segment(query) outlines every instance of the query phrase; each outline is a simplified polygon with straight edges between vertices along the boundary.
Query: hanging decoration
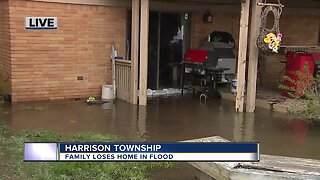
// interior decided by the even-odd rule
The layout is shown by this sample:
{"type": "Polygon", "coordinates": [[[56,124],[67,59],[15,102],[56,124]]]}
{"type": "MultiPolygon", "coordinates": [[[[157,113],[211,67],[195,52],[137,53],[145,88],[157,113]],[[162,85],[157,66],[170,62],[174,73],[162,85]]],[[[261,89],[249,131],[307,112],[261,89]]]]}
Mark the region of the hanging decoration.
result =
{"type": "Polygon", "coordinates": [[[264,39],[264,44],[265,42],[268,46],[269,50],[270,50],[275,53],[278,53],[279,47],[280,49],[280,45],[282,38],[282,33],[278,33],[276,36],[274,33],[268,33],[264,39]]]}
{"type": "Polygon", "coordinates": [[[257,45],[263,52],[270,53],[278,53],[281,43],[283,35],[280,31],[279,22],[282,11],[283,6],[280,2],[280,0],[278,0],[278,4],[270,4],[266,2],[266,0],[262,3],[257,4],[262,6],[261,23],[260,30],[257,41],[257,45]],[[272,13],[274,17],[274,22],[272,28],[270,29],[267,28],[267,18],[269,13],[272,13]]]}

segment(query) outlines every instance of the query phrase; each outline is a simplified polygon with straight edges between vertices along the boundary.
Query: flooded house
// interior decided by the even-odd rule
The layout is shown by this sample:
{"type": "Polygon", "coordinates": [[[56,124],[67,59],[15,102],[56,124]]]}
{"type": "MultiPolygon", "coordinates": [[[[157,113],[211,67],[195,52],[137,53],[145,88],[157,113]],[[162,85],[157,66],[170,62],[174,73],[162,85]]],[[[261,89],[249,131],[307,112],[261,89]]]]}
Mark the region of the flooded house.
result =
{"type": "Polygon", "coordinates": [[[180,87],[179,65],[183,60],[188,49],[201,49],[208,38],[214,32],[224,32],[230,34],[234,40],[234,61],[233,65],[237,74],[238,89],[236,98],[236,111],[243,111],[246,95],[248,111],[254,111],[256,95],[256,87],[273,89],[277,88],[283,72],[286,51],[306,51],[310,53],[319,52],[320,30],[320,2],[314,0],[300,1],[296,0],[266,1],[253,0],[249,1],[225,0],[144,0],[140,1],[136,0],[67,0],[0,0],[0,55],[1,93],[10,95],[13,102],[22,101],[53,100],[94,96],[101,97],[101,85],[112,84],[112,63],[111,58],[113,41],[117,51],[117,55],[120,59],[115,60],[114,78],[116,82],[117,94],[118,98],[134,104],[147,105],[147,90],[175,87],[180,87]],[[280,51],[271,55],[259,52],[256,42],[261,26],[261,8],[269,3],[281,8],[281,16],[272,18],[267,24],[272,26],[273,20],[279,20],[279,29],[283,35],[280,51]],[[30,22],[37,23],[37,17],[45,27],[46,18],[52,18],[54,28],[29,28],[30,22]]]}
{"type": "MultiPolygon", "coordinates": [[[[285,114],[261,109],[255,106],[269,106],[270,102],[259,99],[262,93],[265,97],[268,93],[280,95],[279,86],[286,71],[289,52],[300,53],[314,60],[314,75],[320,71],[317,53],[320,53],[320,1],[315,0],[170,0],[0,0],[0,91],[5,100],[19,103],[0,103],[0,117],[14,132],[29,129],[41,129],[52,130],[60,133],[95,132],[105,134],[110,133],[130,141],[149,142],[162,142],[196,140],[219,136],[234,142],[260,142],[262,154],[271,154],[261,158],[264,162],[245,167],[239,164],[218,169],[217,174],[228,177],[232,176],[231,168],[236,173],[243,168],[250,176],[235,176],[239,179],[258,178],[252,171],[267,172],[271,174],[285,174],[286,179],[315,177],[316,180],[320,175],[319,159],[320,135],[318,124],[310,124],[305,120],[285,114]],[[194,71],[194,66],[200,68],[200,85],[205,86],[215,80],[210,86],[219,91],[222,97],[236,102],[212,100],[211,95],[205,91],[200,98],[209,98],[207,103],[199,103],[199,96],[173,96],[148,99],[148,93],[170,91],[181,94],[186,84],[184,80],[194,71]],[[109,102],[98,105],[90,105],[73,99],[103,96],[105,86],[116,92],[117,103],[109,102]],[[277,38],[277,43],[269,47],[272,38],[277,38]],[[204,79],[202,72],[211,74],[204,79]],[[190,67],[186,61],[191,61],[195,65],[190,67]],[[287,156],[284,161],[278,156],[287,156]],[[212,64],[213,70],[205,66],[212,64]],[[276,167],[270,162],[278,162],[276,167]],[[236,113],[245,111],[254,113],[236,113]],[[276,34],[270,35],[271,30],[276,34]]],[[[165,179],[172,175],[171,179],[186,179],[183,175],[194,178],[194,168],[189,166],[173,172],[164,171],[165,179]]],[[[193,166],[209,174],[218,167],[201,167],[196,162],[193,166]]]]}

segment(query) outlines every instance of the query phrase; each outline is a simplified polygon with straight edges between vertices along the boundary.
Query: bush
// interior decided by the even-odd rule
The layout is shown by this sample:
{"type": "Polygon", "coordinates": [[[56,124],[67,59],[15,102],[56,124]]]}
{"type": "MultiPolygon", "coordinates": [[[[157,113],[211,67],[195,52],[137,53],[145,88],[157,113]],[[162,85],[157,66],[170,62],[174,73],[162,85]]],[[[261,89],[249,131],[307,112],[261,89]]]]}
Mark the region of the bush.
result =
{"type": "MultiPolygon", "coordinates": [[[[293,101],[291,101],[288,110],[289,113],[294,114],[303,118],[307,120],[314,121],[320,121],[320,97],[319,90],[320,76],[313,77],[310,73],[305,73],[298,71],[294,73],[297,78],[298,76],[298,80],[295,80],[287,76],[284,77],[284,81],[296,87],[296,88],[284,85],[280,85],[281,89],[286,91],[289,97],[293,98],[293,101]]],[[[304,66],[304,72],[309,72],[309,66],[304,66]]]]}

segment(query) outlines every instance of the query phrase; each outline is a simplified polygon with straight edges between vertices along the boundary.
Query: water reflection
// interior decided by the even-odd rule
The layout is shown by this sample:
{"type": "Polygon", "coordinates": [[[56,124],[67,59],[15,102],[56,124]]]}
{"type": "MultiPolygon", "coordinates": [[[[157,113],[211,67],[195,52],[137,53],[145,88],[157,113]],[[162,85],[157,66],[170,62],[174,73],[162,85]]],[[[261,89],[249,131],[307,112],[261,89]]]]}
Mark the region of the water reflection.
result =
{"type": "Polygon", "coordinates": [[[257,109],[256,113],[247,113],[243,114],[234,112],[234,106],[233,102],[216,100],[209,100],[204,104],[200,104],[198,97],[175,97],[151,99],[147,107],[133,105],[120,101],[103,105],[88,105],[83,102],[77,101],[29,103],[20,103],[9,105],[5,104],[1,104],[0,113],[0,118],[4,120],[16,131],[30,128],[55,130],[62,133],[85,132],[95,132],[116,134],[121,137],[127,140],[138,141],[176,141],[213,136],[221,136],[229,140],[238,141],[260,142],[261,152],[268,154],[283,155],[312,158],[320,159],[320,127],[306,124],[303,120],[293,119],[283,114],[275,113],[261,109],[257,109]]]}
{"type": "Polygon", "coordinates": [[[147,131],[146,123],[147,119],[147,107],[145,106],[140,106],[138,109],[138,115],[133,116],[136,117],[137,117],[135,123],[136,121],[136,129],[137,129],[136,131],[138,135],[141,139],[141,141],[147,141],[149,139],[147,131]]]}
{"type": "Polygon", "coordinates": [[[284,128],[290,130],[292,134],[291,139],[297,143],[297,145],[302,146],[303,146],[307,139],[308,131],[308,123],[302,119],[298,118],[292,118],[294,119],[289,119],[285,125],[284,123],[284,128]]]}
{"type": "Polygon", "coordinates": [[[250,142],[254,141],[254,121],[255,121],[254,117],[254,113],[239,113],[234,116],[234,141],[241,142],[250,142]]]}

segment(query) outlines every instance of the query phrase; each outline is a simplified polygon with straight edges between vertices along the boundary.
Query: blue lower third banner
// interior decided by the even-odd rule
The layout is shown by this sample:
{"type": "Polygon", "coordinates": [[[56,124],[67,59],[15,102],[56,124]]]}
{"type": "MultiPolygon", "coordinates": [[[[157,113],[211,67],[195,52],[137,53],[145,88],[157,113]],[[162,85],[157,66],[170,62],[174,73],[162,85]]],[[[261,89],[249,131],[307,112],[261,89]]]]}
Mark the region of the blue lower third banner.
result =
{"type": "Polygon", "coordinates": [[[24,160],[27,161],[114,161],[185,161],[259,161],[259,143],[25,143],[24,160]]]}

